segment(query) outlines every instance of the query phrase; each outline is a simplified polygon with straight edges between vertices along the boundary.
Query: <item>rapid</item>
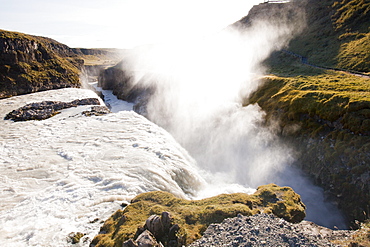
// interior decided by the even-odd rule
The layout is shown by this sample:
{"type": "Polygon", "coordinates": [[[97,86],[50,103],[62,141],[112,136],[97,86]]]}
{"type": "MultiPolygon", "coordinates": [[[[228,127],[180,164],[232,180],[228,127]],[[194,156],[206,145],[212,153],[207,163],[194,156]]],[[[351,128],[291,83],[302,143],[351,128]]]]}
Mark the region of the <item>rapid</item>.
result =
{"type": "MultiPolygon", "coordinates": [[[[181,197],[192,197],[205,182],[196,170],[195,162],[181,146],[164,130],[132,111],[123,111],[99,117],[85,117],[80,114],[89,106],[81,106],[64,110],[61,114],[42,121],[14,122],[1,118],[0,145],[0,240],[3,246],[66,246],[68,242],[68,235],[73,232],[82,232],[86,234],[83,245],[87,246],[90,240],[98,233],[101,223],[124,203],[128,203],[132,197],[143,192],[157,190],[165,190],[181,197]]],[[[12,110],[28,103],[46,100],[67,101],[77,98],[98,97],[93,91],[82,89],[62,89],[26,95],[0,100],[0,110],[1,116],[12,110]]]]}

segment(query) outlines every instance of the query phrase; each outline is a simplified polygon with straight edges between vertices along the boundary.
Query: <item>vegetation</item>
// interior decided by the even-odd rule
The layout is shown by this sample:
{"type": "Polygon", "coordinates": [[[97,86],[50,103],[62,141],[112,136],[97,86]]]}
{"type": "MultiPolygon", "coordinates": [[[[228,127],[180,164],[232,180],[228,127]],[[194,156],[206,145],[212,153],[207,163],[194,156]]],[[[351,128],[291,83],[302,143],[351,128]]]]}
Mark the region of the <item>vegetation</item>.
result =
{"type": "Polygon", "coordinates": [[[341,246],[356,247],[365,247],[370,246],[370,221],[367,221],[361,224],[361,228],[354,232],[351,238],[342,240],[332,241],[333,243],[341,246]]]}
{"type": "Polygon", "coordinates": [[[0,98],[15,95],[50,89],[68,87],[76,87],[80,86],[79,75],[81,66],[83,65],[83,61],[77,55],[72,52],[70,48],[58,42],[48,38],[28,35],[20,33],[0,30],[0,41],[1,45],[0,64],[0,98]]]}
{"type": "Polygon", "coordinates": [[[89,66],[94,66],[98,65],[103,66],[109,67],[107,66],[112,66],[118,63],[122,58],[125,54],[126,50],[120,49],[109,48],[101,49],[89,49],[79,48],[75,48],[72,50],[81,56],[81,57],[84,61],[84,65],[89,66]]]}
{"type": "Polygon", "coordinates": [[[370,71],[370,56],[369,52],[370,48],[369,36],[370,28],[370,2],[363,0],[329,0],[325,1],[313,0],[307,0],[306,14],[307,24],[301,35],[298,36],[290,42],[289,50],[308,58],[308,62],[321,66],[340,68],[369,73],[370,71]]]}
{"type": "Polygon", "coordinates": [[[262,85],[245,104],[258,102],[270,115],[267,117],[279,117],[281,120],[282,127],[294,123],[302,125],[302,127],[311,127],[310,131],[312,134],[312,127],[317,128],[323,127],[323,123],[331,124],[336,123],[343,126],[346,129],[357,134],[370,134],[370,126],[367,121],[370,116],[368,113],[370,110],[370,79],[341,72],[321,69],[302,64],[293,58],[289,54],[282,53],[274,55],[269,62],[272,74],[262,79],[262,85]],[[275,116],[278,112],[281,116],[275,116]]]}
{"type": "Polygon", "coordinates": [[[370,73],[370,4],[365,1],[357,0],[331,0],[327,1],[307,0],[306,14],[307,26],[301,34],[291,41],[286,51],[276,52],[265,62],[269,75],[261,79],[259,89],[243,104],[257,103],[267,112],[266,118],[267,122],[279,123],[276,131],[289,141],[297,151],[297,164],[331,195],[335,199],[351,221],[368,219],[370,200],[370,180],[368,174],[370,167],[370,81],[369,77],[356,75],[350,72],[358,71],[365,75],[370,73]],[[303,58],[311,65],[305,64],[303,58]]]}
{"type": "Polygon", "coordinates": [[[300,198],[290,187],[280,187],[273,184],[262,186],[261,185],[253,195],[249,195],[241,193],[229,194],[225,194],[205,199],[192,201],[178,198],[167,192],[150,192],[141,194],[134,198],[131,203],[123,210],[119,210],[106,221],[102,227],[99,235],[95,237],[92,243],[98,246],[122,246],[123,241],[133,238],[138,227],[142,227],[149,216],[155,214],[159,215],[163,212],[169,212],[173,218],[173,223],[180,226],[178,237],[183,244],[188,244],[201,237],[202,234],[211,223],[218,223],[223,221],[223,219],[236,216],[240,213],[244,215],[251,215],[262,212],[268,213],[272,213],[289,221],[294,222],[300,222],[305,216],[305,207],[300,198]]]}
{"type": "Polygon", "coordinates": [[[119,61],[123,55],[124,50],[112,49],[72,49],[67,46],[49,38],[24,34],[22,33],[0,30],[0,98],[39,91],[69,87],[81,87],[80,74],[85,71],[97,74],[96,70],[101,69],[94,66],[98,65],[102,67],[112,65],[119,61]],[[90,65],[88,67],[83,65],[90,65]]]}

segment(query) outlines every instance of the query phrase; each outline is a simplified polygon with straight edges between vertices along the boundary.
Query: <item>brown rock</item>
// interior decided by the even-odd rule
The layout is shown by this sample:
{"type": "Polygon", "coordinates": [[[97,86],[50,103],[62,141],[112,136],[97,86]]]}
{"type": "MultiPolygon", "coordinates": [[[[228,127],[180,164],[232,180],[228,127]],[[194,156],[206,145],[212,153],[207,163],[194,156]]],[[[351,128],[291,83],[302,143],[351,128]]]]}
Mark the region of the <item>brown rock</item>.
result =
{"type": "Polygon", "coordinates": [[[162,246],[162,245],[158,243],[153,235],[150,231],[146,230],[141,234],[140,234],[136,241],[138,247],[158,247],[162,246]]]}

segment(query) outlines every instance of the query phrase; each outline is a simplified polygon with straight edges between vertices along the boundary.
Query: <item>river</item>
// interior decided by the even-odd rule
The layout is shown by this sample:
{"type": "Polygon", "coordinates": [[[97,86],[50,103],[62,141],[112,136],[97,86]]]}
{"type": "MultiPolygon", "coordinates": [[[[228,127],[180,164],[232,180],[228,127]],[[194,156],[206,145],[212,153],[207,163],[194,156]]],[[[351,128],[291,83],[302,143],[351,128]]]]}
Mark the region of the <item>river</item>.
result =
{"type": "MultiPolygon", "coordinates": [[[[168,191],[183,198],[196,199],[223,193],[239,192],[252,193],[254,189],[238,176],[230,176],[240,169],[240,174],[247,174],[239,164],[230,169],[226,167],[217,171],[208,167],[201,167],[202,161],[197,162],[169,133],[131,110],[132,105],[116,99],[106,91],[106,101],[117,108],[111,108],[117,112],[102,116],[85,117],[80,113],[90,106],[81,106],[65,110],[61,113],[49,119],[40,121],[14,122],[1,118],[0,145],[1,154],[0,161],[0,240],[3,246],[68,246],[68,235],[73,232],[81,232],[85,234],[80,246],[86,246],[98,232],[103,220],[107,218],[124,203],[128,203],[136,195],[143,192],[157,190],[168,191]]],[[[308,219],[330,225],[341,224],[339,211],[324,202],[322,191],[292,168],[286,167],[273,174],[280,185],[291,185],[298,193],[303,192],[302,197],[309,209],[308,219]]],[[[45,100],[68,101],[78,98],[97,97],[92,91],[83,89],[61,89],[14,97],[0,100],[0,110],[1,116],[27,103],[45,100]]],[[[247,145],[248,153],[258,152],[258,142],[253,152],[253,146],[247,145]]],[[[260,111],[255,105],[247,111],[260,111]]]]}

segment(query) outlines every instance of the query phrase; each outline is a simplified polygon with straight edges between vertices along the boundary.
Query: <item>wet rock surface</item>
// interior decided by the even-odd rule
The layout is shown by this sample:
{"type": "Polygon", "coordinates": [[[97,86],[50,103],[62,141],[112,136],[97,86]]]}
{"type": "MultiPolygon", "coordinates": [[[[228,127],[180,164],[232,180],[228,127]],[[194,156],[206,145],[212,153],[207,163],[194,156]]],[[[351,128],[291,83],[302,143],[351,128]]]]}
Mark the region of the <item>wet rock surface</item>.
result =
{"type": "Polygon", "coordinates": [[[237,217],[225,219],[221,224],[211,224],[204,233],[203,237],[189,245],[190,247],[207,246],[280,246],[303,246],[307,247],[324,246],[339,246],[330,241],[342,240],[350,237],[351,232],[344,230],[333,230],[319,226],[311,222],[306,221],[296,224],[290,223],[273,215],[259,214],[252,216],[244,216],[240,214],[237,217]]]}
{"type": "Polygon", "coordinates": [[[84,111],[83,110],[82,115],[87,116],[99,116],[104,115],[110,113],[111,113],[111,112],[108,107],[104,106],[92,106],[90,110],[88,111],[84,111]]]}
{"type": "MultiPolygon", "coordinates": [[[[100,101],[96,98],[87,98],[85,99],[78,99],[70,102],[52,101],[45,101],[33,103],[28,104],[13,111],[7,114],[4,118],[6,120],[20,121],[39,120],[43,120],[51,117],[59,113],[59,111],[67,108],[76,107],[80,105],[100,105],[100,101]]],[[[96,115],[100,115],[104,114],[109,113],[109,109],[107,107],[101,106],[99,108],[95,107],[91,109],[90,113],[84,112],[84,116],[96,115]]]]}

